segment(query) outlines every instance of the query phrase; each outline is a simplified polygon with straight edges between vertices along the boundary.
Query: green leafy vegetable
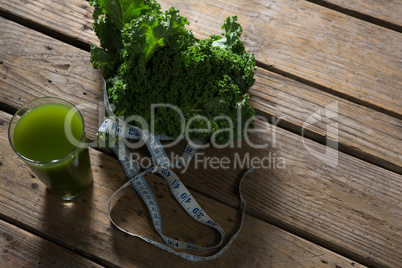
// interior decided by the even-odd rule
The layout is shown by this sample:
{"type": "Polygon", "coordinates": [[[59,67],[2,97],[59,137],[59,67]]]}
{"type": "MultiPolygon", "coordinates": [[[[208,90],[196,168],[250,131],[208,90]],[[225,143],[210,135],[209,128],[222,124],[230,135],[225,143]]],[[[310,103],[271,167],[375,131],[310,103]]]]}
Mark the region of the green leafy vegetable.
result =
{"type": "Polygon", "coordinates": [[[191,129],[198,129],[197,138],[212,137],[218,144],[225,144],[244,135],[248,128],[253,126],[247,122],[254,116],[254,110],[249,103],[248,89],[254,84],[255,59],[253,54],[246,53],[241,39],[242,29],[235,16],[227,18],[222,27],[224,31],[223,36],[212,35],[208,38],[198,41],[194,37],[191,31],[186,28],[188,20],[180,15],[178,10],[172,8],[162,12],[159,4],[152,0],[90,0],[90,4],[94,6],[94,29],[100,41],[101,47],[91,45],[91,58],[94,68],[103,67],[110,101],[117,107],[115,114],[121,116],[138,115],[145,119],[149,126],[154,125],[156,133],[176,137],[180,135],[182,123],[178,112],[167,107],[159,106],[152,117],[152,104],[166,103],[179,108],[191,129]]]}

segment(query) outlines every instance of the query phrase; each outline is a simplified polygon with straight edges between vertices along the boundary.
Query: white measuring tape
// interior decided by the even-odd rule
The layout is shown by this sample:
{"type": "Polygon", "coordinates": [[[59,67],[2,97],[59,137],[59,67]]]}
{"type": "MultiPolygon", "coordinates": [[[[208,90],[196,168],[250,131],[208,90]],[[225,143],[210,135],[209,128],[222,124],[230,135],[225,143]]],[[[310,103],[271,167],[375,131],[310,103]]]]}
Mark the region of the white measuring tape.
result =
{"type": "Polygon", "coordinates": [[[200,206],[174,172],[169,169],[169,167],[185,167],[191,160],[198,148],[202,145],[202,141],[199,141],[195,144],[188,143],[181,158],[174,164],[169,160],[159,140],[171,138],[165,136],[155,135],[150,132],[128,124],[116,117],[110,107],[108,99],[105,81],[103,79],[104,104],[109,117],[104,121],[99,129],[100,132],[109,134],[109,146],[113,152],[117,155],[129,180],[115,192],[111,197],[108,204],[108,212],[110,220],[118,229],[131,236],[138,237],[151,244],[178,256],[190,261],[205,261],[217,259],[229,248],[240,232],[243,224],[243,220],[246,208],[246,204],[241,192],[241,185],[243,178],[254,171],[254,168],[249,169],[242,177],[239,188],[241,220],[239,228],[226,245],[215,254],[208,256],[198,256],[183,252],[176,251],[176,249],[213,250],[219,248],[225,240],[225,233],[222,227],[208,216],[208,215],[200,206]],[[210,247],[201,246],[171,238],[162,234],[162,222],[160,210],[156,198],[147,183],[144,176],[149,173],[154,173],[164,178],[168,185],[172,194],[187,213],[196,221],[217,230],[221,236],[221,240],[217,245],[210,247]],[[121,191],[131,184],[143,200],[149,210],[154,227],[166,244],[160,243],[127,231],[116,224],[111,217],[111,204],[114,197],[121,191]],[[141,172],[123,141],[116,139],[112,139],[113,136],[136,140],[142,139],[146,145],[157,165],[154,167],[141,172]]]}

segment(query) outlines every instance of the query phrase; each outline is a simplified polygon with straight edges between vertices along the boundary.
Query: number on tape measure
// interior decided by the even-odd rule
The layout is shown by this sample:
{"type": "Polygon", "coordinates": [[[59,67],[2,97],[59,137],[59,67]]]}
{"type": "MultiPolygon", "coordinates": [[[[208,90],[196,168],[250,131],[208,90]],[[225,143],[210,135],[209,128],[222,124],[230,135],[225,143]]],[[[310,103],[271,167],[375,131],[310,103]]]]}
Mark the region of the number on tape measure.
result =
{"type": "Polygon", "coordinates": [[[254,168],[248,170],[243,176],[240,182],[239,190],[240,200],[241,221],[238,229],[225,246],[221,248],[218,252],[210,256],[198,256],[183,252],[178,252],[173,248],[195,250],[199,249],[204,250],[211,250],[219,248],[222,244],[225,237],[225,233],[223,229],[218,223],[211,219],[195,200],[187,189],[174,172],[166,167],[181,167],[185,166],[189,163],[199,147],[203,142],[199,141],[193,147],[189,142],[183,152],[183,156],[174,164],[170,162],[159,140],[159,139],[174,140],[164,135],[154,135],[147,130],[143,130],[125,123],[114,115],[108,100],[106,85],[106,81],[102,80],[105,107],[109,117],[101,125],[98,132],[101,132],[126,138],[139,139],[143,139],[153,158],[156,162],[157,166],[141,172],[125,145],[122,141],[116,141],[109,146],[118,157],[125,172],[129,180],[118,189],[111,197],[108,204],[108,212],[110,221],[121,231],[132,236],[137,237],[159,248],[190,261],[204,261],[213,260],[220,257],[231,245],[238,235],[242,227],[246,205],[243,197],[241,193],[241,184],[244,177],[254,171],[254,168]],[[206,247],[173,239],[162,234],[162,227],[161,216],[158,203],[153,193],[145,180],[144,175],[149,173],[155,173],[165,179],[173,195],[186,212],[195,220],[216,230],[222,235],[220,241],[217,245],[210,247],[206,247]],[[115,223],[111,216],[111,206],[113,198],[128,185],[132,185],[148,207],[154,227],[166,244],[160,243],[130,232],[122,228],[115,223]]]}

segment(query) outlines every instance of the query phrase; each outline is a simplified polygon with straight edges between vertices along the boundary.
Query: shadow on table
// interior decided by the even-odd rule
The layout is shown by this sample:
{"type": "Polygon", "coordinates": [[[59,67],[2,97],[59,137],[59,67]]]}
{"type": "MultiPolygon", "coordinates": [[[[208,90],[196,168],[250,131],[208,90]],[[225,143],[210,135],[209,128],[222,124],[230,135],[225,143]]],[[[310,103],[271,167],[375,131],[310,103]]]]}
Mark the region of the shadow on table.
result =
{"type": "MultiPolygon", "coordinates": [[[[165,251],[147,243],[136,237],[132,237],[112,226],[113,248],[115,254],[119,256],[121,264],[143,264],[149,267],[159,267],[163,266],[170,267],[205,267],[205,265],[224,267],[226,262],[233,266],[249,262],[251,260],[243,260],[241,254],[234,253],[229,249],[223,256],[216,260],[194,263],[175,256],[165,251]]],[[[220,234],[212,228],[199,224],[189,217],[172,196],[165,181],[155,175],[149,175],[146,179],[158,202],[163,222],[163,233],[168,236],[173,238],[207,247],[215,245],[220,241],[220,234]]],[[[127,187],[122,193],[116,196],[116,199],[112,206],[111,214],[115,222],[125,230],[158,242],[164,244],[162,240],[154,229],[149,211],[138,195],[136,194],[134,189],[127,187]]],[[[190,191],[200,204],[214,220],[221,224],[226,233],[227,237],[222,246],[217,249],[211,251],[201,250],[183,250],[187,253],[202,256],[208,256],[217,253],[227,243],[231,236],[235,234],[240,223],[240,213],[236,210],[201,195],[194,191],[190,191]]],[[[246,243],[243,238],[243,245],[246,243]]],[[[239,247],[235,245],[232,247],[239,247]]]]}
{"type": "MultiPolygon", "coordinates": [[[[93,239],[87,235],[90,233],[92,219],[91,206],[93,195],[93,184],[91,184],[90,188],[83,194],[70,201],[65,201],[55,196],[47,190],[44,197],[45,200],[43,224],[43,236],[55,243],[71,250],[81,252],[86,252],[88,247],[92,243],[98,243],[95,241],[90,241],[93,239]]],[[[41,254],[40,259],[41,263],[51,263],[56,261],[53,252],[49,251],[49,248],[44,248],[40,250],[41,254]]],[[[71,263],[72,267],[76,267],[74,264],[74,253],[71,251],[71,263]]]]}

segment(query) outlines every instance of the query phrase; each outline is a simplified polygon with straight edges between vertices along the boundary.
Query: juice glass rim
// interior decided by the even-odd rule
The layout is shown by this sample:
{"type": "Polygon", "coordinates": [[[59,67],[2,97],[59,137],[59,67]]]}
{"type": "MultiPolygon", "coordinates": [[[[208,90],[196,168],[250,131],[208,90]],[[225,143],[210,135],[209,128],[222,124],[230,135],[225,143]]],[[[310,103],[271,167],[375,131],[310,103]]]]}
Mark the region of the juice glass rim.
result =
{"type": "MultiPolygon", "coordinates": [[[[10,121],[8,132],[8,136],[9,142],[12,148],[17,155],[26,161],[35,164],[39,164],[43,165],[48,164],[55,164],[60,162],[67,158],[69,155],[73,154],[76,150],[80,148],[80,144],[82,143],[85,136],[85,127],[84,118],[78,108],[73,104],[69,101],[63,98],[50,96],[36,98],[25,103],[17,110],[10,121]],[[20,111],[33,102],[45,99],[55,99],[67,103],[72,106],[71,109],[75,108],[76,112],[77,110],[82,121],[83,127],[82,133],[80,138],[78,142],[71,151],[70,151],[64,156],[60,158],[49,161],[39,161],[28,158],[19,153],[15,147],[13,143],[11,132],[12,124],[18,115],[20,111]]],[[[46,103],[42,103],[32,107],[27,110],[24,114],[29,111],[36,107],[46,103]]],[[[55,102],[47,102],[50,104],[55,102]]]]}

